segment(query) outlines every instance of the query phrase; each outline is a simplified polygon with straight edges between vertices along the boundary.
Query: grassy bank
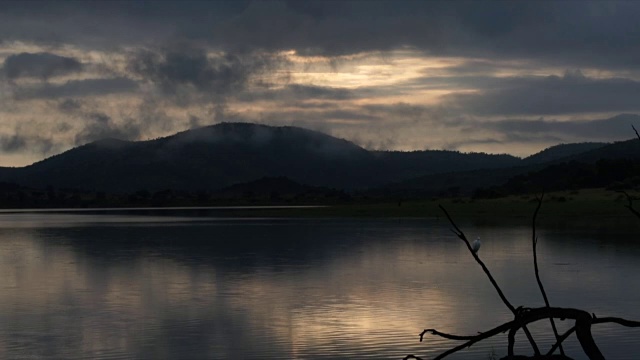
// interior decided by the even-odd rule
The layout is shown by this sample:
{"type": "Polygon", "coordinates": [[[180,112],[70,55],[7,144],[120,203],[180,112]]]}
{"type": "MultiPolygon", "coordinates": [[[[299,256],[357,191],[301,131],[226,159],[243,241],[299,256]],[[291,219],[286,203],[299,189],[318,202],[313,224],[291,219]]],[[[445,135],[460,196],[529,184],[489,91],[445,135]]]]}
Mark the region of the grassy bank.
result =
{"type": "MultiPolygon", "coordinates": [[[[339,217],[438,217],[443,215],[438,205],[442,204],[451,214],[455,214],[456,218],[493,219],[518,218],[526,218],[530,217],[535,207],[535,197],[531,195],[522,195],[491,199],[449,198],[426,200],[405,200],[401,202],[360,202],[319,208],[268,210],[255,212],[256,215],[267,216],[316,216],[339,217]]],[[[540,215],[540,219],[555,218],[600,217],[604,218],[632,216],[626,207],[627,201],[624,195],[602,189],[588,189],[577,191],[568,191],[549,193],[544,196],[543,210],[540,215]]],[[[640,200],[637,207],[640,208],[640,200]]]]}

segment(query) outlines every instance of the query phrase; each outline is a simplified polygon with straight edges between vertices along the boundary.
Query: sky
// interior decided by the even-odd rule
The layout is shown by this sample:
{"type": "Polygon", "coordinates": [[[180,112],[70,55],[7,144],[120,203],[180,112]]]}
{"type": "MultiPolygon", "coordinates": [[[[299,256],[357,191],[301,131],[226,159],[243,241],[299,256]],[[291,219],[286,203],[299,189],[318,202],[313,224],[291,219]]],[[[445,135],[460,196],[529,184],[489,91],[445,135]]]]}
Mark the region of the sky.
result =
{"type": "Polygon", "coordinates": [[[631,126],[640,110],[640,1],[592,1],[239,1],[6,1],[0,1],[0,166],[23,166],[89,142],[108,137],[130,140],[149,140],[193,128],[224,122],[251,122],[277,126],[297,126],[320,131],[374,150],[413,150],[436,149],[529,155],[557,143],[625,140],[634,136],[631,126]]]}

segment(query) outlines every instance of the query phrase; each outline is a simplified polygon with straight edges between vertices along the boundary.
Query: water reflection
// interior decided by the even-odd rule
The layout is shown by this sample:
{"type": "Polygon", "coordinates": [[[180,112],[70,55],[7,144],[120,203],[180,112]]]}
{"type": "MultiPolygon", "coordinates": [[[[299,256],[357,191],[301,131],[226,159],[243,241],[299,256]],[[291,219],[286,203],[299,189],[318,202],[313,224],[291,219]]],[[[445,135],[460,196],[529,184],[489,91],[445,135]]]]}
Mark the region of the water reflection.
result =
{"type": "MultiPolygon", "coordinates": [[[[130,358],[153,359],[302,358],[306,359],[399,358],[412,352],[431,357],[449,346],[449,342],[434,338],[419,344],[416,334],[428,325],[453,333],[475,333],[507,320],[511,317],[480,270],[441,220],[351,220],[221,219],[204,216],[95,214],[0,214],[0,282],[0,358],[130,358]]],[[[541,229],[540,252],[544,279],[553,305],[582,307],[597,314],[640,318],[636,305],[640,300],[638,273],[640,248],[637,244],[606,242],[597,234],[572,233],[567,230],[541,229]]],[[[530,264],[529,228],[522,226],[496,228],[468,226],[464,229],[483,238],[481,254],[514,304],[541,305],[530,264]]],[[[634,342],[640,334],[637,330],[616,327],[596,329],[597,342],[614,359],[632,358],[638,349],[634,342]]],[[[459,358],[486,358],[491,351],[501,352],[507,339],[499,338],[465,351],[459,358]]],[[[520,341],[517,346],[526,350],[527,344],[520,341]]]]}

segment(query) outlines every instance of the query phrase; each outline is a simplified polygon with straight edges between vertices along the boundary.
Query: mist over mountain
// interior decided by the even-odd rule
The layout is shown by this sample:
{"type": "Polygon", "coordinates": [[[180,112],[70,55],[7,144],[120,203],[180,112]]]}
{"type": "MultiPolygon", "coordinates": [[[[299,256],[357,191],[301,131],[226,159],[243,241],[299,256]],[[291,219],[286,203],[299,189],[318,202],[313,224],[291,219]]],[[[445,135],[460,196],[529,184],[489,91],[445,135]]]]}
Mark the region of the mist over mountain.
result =
{"type": "Polygon", "coordinates": [[[519,159],[508,155],[464,154],[448,151],[426,151],[406,153],[368,151],[348,141],[310,130],[291,126],[277,127],[245,123],[223,123],[216,125],[194,129],[153,140],[136,142],[106,139],[87,144],[22,168],[0,169],[0,181],[8,181],[34,187],[74,188],[94,191],[129,192],[144,189],[154,191],[165,189],[190,190],[213,190],[266,177],[286,177],[303,184],[348,189],[359,189],[376,186],[406,178],[458,168],[462,170],[485,167],[501,167],[513,165],[519,159]]]}
{"type": "Polygon", "coordinates": [[[263,186],[266,181],[254,182],[260,179],[286,179],[277,181],[279,193],[284,193],[282,187],[290,181],[306,186],[353,191],[371,190],[387,194],[420,194],[424,195],[470,193],[477,189],[500,185],[515,176],[530,173],[551,165],[568,161],[594,163],[600,159],[635,158],[640,154],[640,144],[633,140],[611,144],[599,143],[565,144],[552,147],[524,159],[505,154],[463,153],[453,151],[431,150],[406,152],[390,151],[368,151],[353,143],[315,131],[289,126],[278,127],[246,123],[223,123],[182,132],[167,137],[137,142],[109,139],[98,140],[22,168],[0,168],[0,180],[35,188],[75,189],[116,193],[128,193],[141,190],[158,191],[169,189],[184,191],[218,191],[245,182],[243,192],[251,191],[246,186],[263,186]]]}

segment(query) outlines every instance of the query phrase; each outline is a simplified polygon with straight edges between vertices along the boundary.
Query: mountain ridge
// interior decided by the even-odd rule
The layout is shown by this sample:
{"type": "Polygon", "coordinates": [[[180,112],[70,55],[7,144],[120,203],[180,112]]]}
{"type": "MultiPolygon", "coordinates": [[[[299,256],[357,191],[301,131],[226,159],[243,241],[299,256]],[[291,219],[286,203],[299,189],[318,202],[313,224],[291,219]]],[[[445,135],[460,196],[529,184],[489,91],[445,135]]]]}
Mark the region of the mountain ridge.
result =
{"type": "Polygon", "coordinates": [[[351,142],[316,131],[292,126],[275,126],[247,123],[221,123],[184,131],[165,137],[142,141],[129,141],[114,139],[104,139],[83,145],[21,168],[0,168],[0,180],[37,188],[49,187],[125,193],[141,190],[157,191],[168,189],[195,191],[216,191],[236,184],[247,183],[263,178],[286,177],[297,183],[315,187],[333,188],[350,191],[371,189],[383,191],[412,193],[416,190],[427,195],[461,187],[467,193],[479,187],[495,186],[511,177],[540,169],[550,164],[566,161],[593,162],[600,158],[633,157],[638,153],[635,142],[558,144],[523,159],[506,154],[464,153],[446,150],[424,150],[407,152],[367,150],[351,142]]]}

